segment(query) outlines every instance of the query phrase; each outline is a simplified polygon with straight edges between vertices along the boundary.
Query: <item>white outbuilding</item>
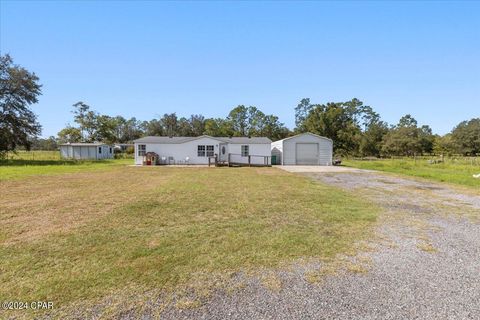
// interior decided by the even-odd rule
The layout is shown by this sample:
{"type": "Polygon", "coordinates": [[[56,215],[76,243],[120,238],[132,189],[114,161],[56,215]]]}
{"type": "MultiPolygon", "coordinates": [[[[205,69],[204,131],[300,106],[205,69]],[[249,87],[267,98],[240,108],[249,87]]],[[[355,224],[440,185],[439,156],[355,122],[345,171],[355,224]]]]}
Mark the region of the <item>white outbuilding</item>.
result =
{"type": "Polygon", "coordinates": [[[303,133],[291,137],[276,141],[271,143],[272,164],[287,165],[332,165],[333,157],[333,142],[331,139],[310,133],[303,133]]]}
{"type": "Polygon", "coordinates": [[[89,160],[93,160],[110,159],[114,157],[113,146],[107,144],[101,143],[69,143],[65,144],[60,144],[60,151],[61,157],[66,159],[89,160]]]}

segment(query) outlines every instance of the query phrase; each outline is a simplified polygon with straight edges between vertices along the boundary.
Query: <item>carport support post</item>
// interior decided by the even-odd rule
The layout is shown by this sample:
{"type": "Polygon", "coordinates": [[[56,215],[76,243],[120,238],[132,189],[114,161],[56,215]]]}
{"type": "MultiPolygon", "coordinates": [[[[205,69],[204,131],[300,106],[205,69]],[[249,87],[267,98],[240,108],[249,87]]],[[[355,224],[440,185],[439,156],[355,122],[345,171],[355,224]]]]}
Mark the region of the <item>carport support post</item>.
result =
{"type": "Polygon", "coordinates": [[[248,164],[250,168],[251,165],[251,157],[249,154],[248,159],[248,164]]]}

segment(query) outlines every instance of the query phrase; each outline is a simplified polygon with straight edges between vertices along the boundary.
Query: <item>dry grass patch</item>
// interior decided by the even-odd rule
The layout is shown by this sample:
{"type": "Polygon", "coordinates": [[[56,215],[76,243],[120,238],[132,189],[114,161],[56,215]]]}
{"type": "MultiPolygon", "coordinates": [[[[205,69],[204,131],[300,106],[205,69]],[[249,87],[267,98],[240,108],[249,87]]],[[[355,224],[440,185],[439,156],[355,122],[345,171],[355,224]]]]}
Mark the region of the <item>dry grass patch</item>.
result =
{"type": "Polygon", "coordinates": [[[38,176],[25,180],[16,180],[0,183],[0,225],[1,235],[0,240],[4,245],[22,241],[33,241],[47,236],[52,233],[66,233],[90,221],[104,217],[116,209],[124,206],[131,201],[144,197],[153,192],[152,188],[146,187],[146,181],[157,188],[173,178],[174,172],[167,172],[163,175],[151,174],[151,170],[139,170],[135,168],[117,168],[101,172],[88,172],[58,176],[38,176]]]}
{"type": "Polygon", "coordinates": [[[421,241],[423,242],[417,243],[417,248],[425,252],[432,253],[436,253],[438,250],[430,243],[425,241],[421,241]]]}
{"type": "Polygon", "coordinates": [[[265,273],[261,275],[261,282],[263,286],[272,291],[277,292],[281,290],[282,288],[282,282],[278,275],[273,271],[269,271],[271,272],[265,272],[265,273]]]}
{"type": "Polygon", "coordinates": [[[340,262],[328,262],[330,263],[326,263],[321,267],[320,268],[308,271],[305,274],[305,280],[312,284],[318,284],[322,282],[327,276],[333,276],[337,274],[340,268],[340,262]]]}
{"type": "Polygon", "coordinates": [[[175,306],[180,309],[190,309],[199,307],[201,304],[201,302],[197,299],[182,298],[176,302],[175,306]]]}

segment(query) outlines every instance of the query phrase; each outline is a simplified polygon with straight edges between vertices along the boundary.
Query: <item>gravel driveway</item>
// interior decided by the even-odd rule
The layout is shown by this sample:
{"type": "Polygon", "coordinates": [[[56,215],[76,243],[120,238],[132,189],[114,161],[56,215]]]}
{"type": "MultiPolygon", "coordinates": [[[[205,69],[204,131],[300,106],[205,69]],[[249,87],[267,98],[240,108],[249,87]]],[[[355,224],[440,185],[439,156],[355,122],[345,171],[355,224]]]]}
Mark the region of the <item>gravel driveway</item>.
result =
{"type": "Polygon", "coordinates": [[[275,275],[282,285],[274,289],[265,287],[260,278],[244,278],[245,285],[233,294],[218,291],[204,304],[198,308],[186,309],[169,308],[163,312],[162,318],[171,319],[283,319],[287,318],[302,319],[480,319],[480,226],[478,217],[480,212],[480,196],[440,184],[424,182],[377,173],[358,170],[341,172],[307,172],[300,170],[304,175],[331,185],[352,191],[380,205],[385,212],[380,216],[375,238],[365,244],[364,250],[357,256],[352,258],[346,257],[346,261],[357,261],[336,273],[323,275],[318,281],[309,281],[309,276],[319,265],[306,263],[284,270],[278,270],[275,275]]]}

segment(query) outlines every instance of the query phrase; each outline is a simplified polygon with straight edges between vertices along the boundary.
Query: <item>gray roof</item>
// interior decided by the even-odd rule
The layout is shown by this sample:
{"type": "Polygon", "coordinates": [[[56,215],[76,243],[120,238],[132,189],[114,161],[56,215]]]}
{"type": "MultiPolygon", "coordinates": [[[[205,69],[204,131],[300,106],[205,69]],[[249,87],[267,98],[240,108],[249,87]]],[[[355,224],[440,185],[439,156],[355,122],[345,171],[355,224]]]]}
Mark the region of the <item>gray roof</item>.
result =
{"type": "Polygon", "coordinates": [[[264,137],[213,137],[206,135],[196,137],[179,137],[157,136],[147,136],[133,141],[136,143],[147,143],[170,144],[179,144],[195,140],[202,138],[209,138],[217,140],[221,142],[225,142],[235,144],[270,144],[271,142],[270,138],[264,137]]]}
{"type": "Polygon", "coordinates": [[[309,135],[314,136],[318,138],[325,139],[333,142],[333,140],[332,139],[308,132],[304,133],[302,133],[292,136],[279,140],[275,141],[276,142],[288,140],[299,136],[305,135],[309,135]]]}
{"type": "Polygon", "coordinates": [[[265,137],[230,137],[221,137],[218,139],[221,139],[227,142],[235,144],[269,144],[272,142],[269,138],[265,137]]]}
{"type": "Polygon", "coordinates": [[[68,143],[60,144],[60,146],[97,146],[108,145],[108,144],[97,142],[93,143],[68,143]]]}

